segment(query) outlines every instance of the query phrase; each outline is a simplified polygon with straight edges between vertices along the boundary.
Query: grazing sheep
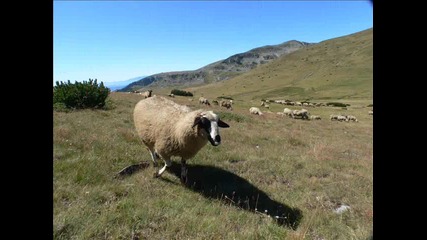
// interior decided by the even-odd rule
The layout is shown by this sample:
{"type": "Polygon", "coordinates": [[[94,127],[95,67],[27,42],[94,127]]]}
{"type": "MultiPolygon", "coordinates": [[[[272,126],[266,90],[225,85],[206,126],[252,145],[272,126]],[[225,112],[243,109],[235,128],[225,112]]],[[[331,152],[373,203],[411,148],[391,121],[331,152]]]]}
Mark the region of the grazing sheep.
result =
{"type": "Polygon", "coordinates": [[[148,90],[142,93],[140,93],[144,98],[148,98],[152,96],[152,90],[148,90]]]}
{"type": "Polygon", "coordinates": [[[284,108],[283,113],[284,111],[284,114],[290,117],[293,117],[293,111],[292,110],[288,108],[284,108]]]}
{"type": "Polygon", "coordinates": [[[260,110],[259,108],[255,107],[251,107],[249,110],[250,113],[252,114],[259,115],[263,115],[263,114],[260,110]]]}
{"type": "Polygon", "coordinates": [[[204,104],[210,106],[211,105],[209,101],[207,101],[209,100],[203,97],[200,97],[199,99],[199,103],[202,104],[204,104]]]}
{"type": "Polygon", "coordinates": [[[349,121],[359,122],[358,121],[356,117],[352,115],[348,115],[347,117],[346,115],[346,119],[347,123],[349,121]]]}
{"type": "Polygon", "coordinates": [[[303,109],[299,110],[293,110],[292,115],[293,113],[292,117],[294,118],[301,117],[301,119],[309,119],[309,114],[307,110],[306,109],[303,109]]]}
{"type": "Polygon", "coordinates": [[[347,121],[347,117],[343,115],[339,115],[337,120],[340,121],[347,121]]]}
{"type": "Polygon", "coordinates": [[[139,101],[135,106],[133,116],[137,133],[150,152],[154,165],[157,166],[157,160],[160,158],[164,160],[165,164],[160,170],[155,172],[155,177],[159,177],[172,163],[170,159],[172,156],[181,157],[181,164],[182,166],[181,179],[182,184],[186,182],[186,160],[194,157],[197,153],[208,141],[214,146],[218,146],[221,141],[218,128],[229,128],[228,124],[219,119],[218,115],[210,111],[205,111],[201,109],[192,111],[189,107],[178,104],[166,98],[158,96],[155,96],[150,98],[139,101]]]}
{"type": "Polygon", "coordinates": [[[370,110],[368,113],[369,115],[373,115],[373,110],[370,110]]]}
{"type": "Polygon", "coordinates": [[[204,100],[208,100],[206,98],[202,97],[199,98],[199,103],[202,104],[206,101],[204,100]]]}
{"type": "Polygon", "coordinates": [[[338,120],[338,116],[340,115],[331,114],[330,116],[330,120],[333,121],[334,120],[338,120]]]}
{"type": "Polygon", "coordinates": [[[168,95],[168,96],[174,98],[175,96],[175,95],[171,93],[169,94],[168,95]]]}
{"type": "Polygon", "coordinates": [[[317,115],[311,115],[310,118],[312,120],[321,120],[321,117],[317,115]]]}
{"type": "Polygon", "coordinates": [[[331,122],[332,120],[343,121],[347,121],[347,116],[341,115],[337,115],[331,114],[330,117],[331,122]]]}
{"type": "Polygon", "coordinates": [[[220,102],[220,106],[223,107],[227,108],[228,109],[233,110],[232,105],[233,104],[231,100],[230,101],[222,100],[220,102]]]}

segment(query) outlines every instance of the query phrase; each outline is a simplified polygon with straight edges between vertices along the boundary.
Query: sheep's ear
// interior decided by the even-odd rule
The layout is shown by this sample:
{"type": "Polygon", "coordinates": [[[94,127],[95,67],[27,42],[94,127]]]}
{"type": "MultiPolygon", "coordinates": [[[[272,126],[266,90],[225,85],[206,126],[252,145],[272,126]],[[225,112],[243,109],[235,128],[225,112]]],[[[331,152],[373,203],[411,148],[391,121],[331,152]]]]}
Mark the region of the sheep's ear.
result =
{"type": "Polygon", "coordinates": [[[202,116],[197,116],[194,121],[192,128],[193,128],[200,123],[202,118],[200,117],[202,116]]]}
{"type": "Polygon", "coordinates": [[[226,123],[221,120],[218,120],[218,126],[222,128],[229,128],[230,126],[226,123]]]}

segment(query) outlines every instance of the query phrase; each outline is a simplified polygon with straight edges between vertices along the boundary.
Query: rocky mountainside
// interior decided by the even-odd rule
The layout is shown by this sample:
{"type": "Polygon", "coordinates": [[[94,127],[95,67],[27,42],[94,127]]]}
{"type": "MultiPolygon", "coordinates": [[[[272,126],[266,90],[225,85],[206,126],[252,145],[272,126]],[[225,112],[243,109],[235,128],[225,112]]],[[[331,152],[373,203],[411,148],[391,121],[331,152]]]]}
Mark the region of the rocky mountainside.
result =
{"type": "Polygon", "coordinates": [[[215,62],[196,70],[190,71],[170,72],[155,74],[134,82],[119,91],[131,91],[148,87],[173,86],[178,86],[183,87],[200,84],[206,84],[226,80],[228,79],[249,71],[260,65],[270,62],[284,55],[288,54],[305,47],[314,44],[293,40],[277,45],[270,45],[256,48],[246,52],[233,55],[226,59],[215,62]]]}

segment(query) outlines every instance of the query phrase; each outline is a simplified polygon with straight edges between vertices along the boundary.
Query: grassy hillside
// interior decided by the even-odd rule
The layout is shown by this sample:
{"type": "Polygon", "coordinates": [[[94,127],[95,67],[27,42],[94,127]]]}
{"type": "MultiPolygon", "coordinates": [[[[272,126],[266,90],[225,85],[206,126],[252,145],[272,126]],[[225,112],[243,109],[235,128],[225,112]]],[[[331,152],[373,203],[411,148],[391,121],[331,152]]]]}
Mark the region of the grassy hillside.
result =
{"type": "MultiPolygon", "coordinates": [[[[368,115],[371,92],[367,92],[368,99],[359,99],[347,109],[328,107],[309,108],[310,113],[322,116],[320,121],[307,121],[280,117],[274,113],[266,113],[262,116],[249,115],[248,106],[259,102],[241,102],[230,112],[216,106],[208,107],[218,113],[232,127],[221,130],[222,144],[217,147],[206,145],[194,158],[189,160],[189,186],[182,186],[177,175],[177,163],[159,179],[152,178],[155,168],[150,166],[122,179],[116,179],[113,175],[126,166],[150,160],[149,154],[135,134],[132,115],[133,107],[142,97],[136,94],[111,93],[111,98],[117,107],[112,110],[85,110],[69,112],[54,112],[54,178],[53,213],[54,239],[292,239],[367,239],[372,235],[373,219],[373,129],[372,116],[368,115]],[[333,113],[353,114],[360,122],[341,122],[329,121],[328,116],[333,113]],[[279,212],[287,213],[288,219],[281,218],[277,221],[263,213],[264,209],[274,216],[279,212]],[[350,206],[350,210],[340,214],[333,211],[343,204],[350,206]]],[[[282,92],[274,93],[269,87],[260,92],[237,94],[239,90],[222,88],[216,95],[223,92],[244,99],[281,96],[282,92]]],[[[184,97],[177,97],[173,100],[195,109],[200,107],[197,101],[184,97]]],[[[271,104],[270,111],[283,111],[283,105],[271,104]]],[[[325,87],[325,92],[318,96],[326,97],[334,92],[325,87]]],[[[348,94],[349,88],[342,87],[343,96],[348,94]]],[[[269,75],[277,72],[269,72],[262,76],[267,81],[269,75]]],[[[302,81],[294,81],[295,86],[304,86],[302,81]]],[[[156,91],[158,95],[166,89],[156,91]]],[[[307,50],[308,53],[321,50],[307,50]]],[[[247,88],[253,87],[246,82],[247,88]]],[[[272,63],[268,69],[274,69],[272,63]]],[[[290,95],[295,99],[299,95],[290,95]]]]}
{"type": "Polygon", "coordinates": [[[265,98],[274,99],[284,99],[303,100],[307,99],[318,100],[332,100],[373,99],[373,30],[369,29],[351,35],[329,40],[304,48],[282,57],[229,80],[197,87],[187,88],[188,91],[192,91],[197,95],[203,95],[209,98],[215,98],[219,96],[231,96],[236,99],[243,100],[252,100],[265,98]]]}

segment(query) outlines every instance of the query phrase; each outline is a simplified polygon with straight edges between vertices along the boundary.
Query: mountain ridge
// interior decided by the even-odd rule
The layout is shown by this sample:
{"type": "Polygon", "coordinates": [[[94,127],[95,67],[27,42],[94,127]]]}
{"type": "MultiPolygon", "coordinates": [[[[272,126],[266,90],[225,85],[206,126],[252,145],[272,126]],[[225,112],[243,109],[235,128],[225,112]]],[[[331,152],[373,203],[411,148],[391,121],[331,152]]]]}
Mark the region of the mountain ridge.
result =
{"type": "Polygon", "coordinates": [[[155,74],[136,81],[117,91],[133,91],[141,88],[152,87],[177,86],[185,87],[221,81],[229,79],[251,70],[259,66],[260,65],[268,63],[284,55],[291,53],[307,46],[313,45],[316,43],[308,43],[295,40],[291,40],[275,45],[268,45],[251,49],[251,50],[244,52],[235,54],[227,58],[209,64],[195,70],[185,71],[174,71],[155,74]]]}

